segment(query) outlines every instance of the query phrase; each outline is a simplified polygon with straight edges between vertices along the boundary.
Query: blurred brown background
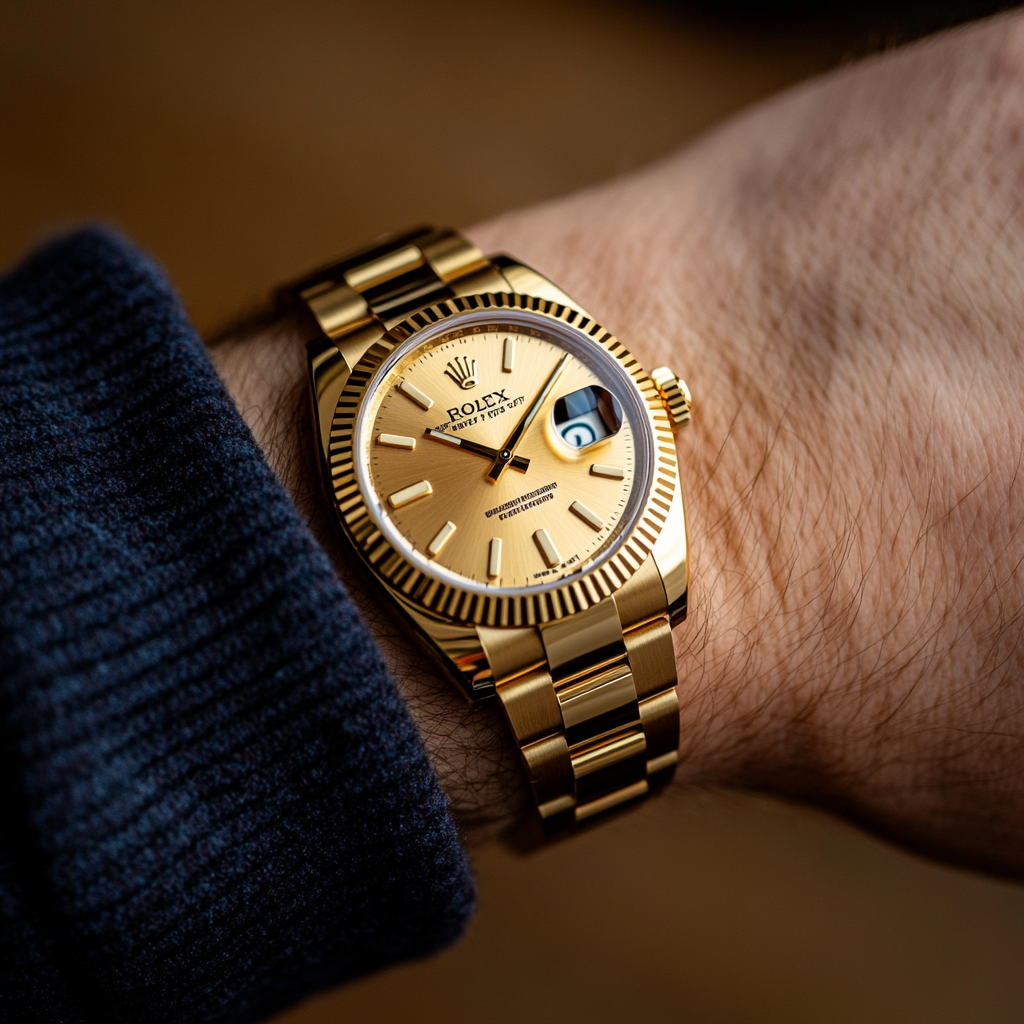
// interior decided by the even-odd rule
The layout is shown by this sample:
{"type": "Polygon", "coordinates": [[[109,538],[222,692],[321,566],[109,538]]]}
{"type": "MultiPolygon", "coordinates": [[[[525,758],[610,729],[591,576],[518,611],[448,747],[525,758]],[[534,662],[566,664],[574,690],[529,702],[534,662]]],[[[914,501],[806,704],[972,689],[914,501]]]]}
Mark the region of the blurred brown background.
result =
{"type": "MultiPolygon", "coordinates": [[[[667,152],[736,108],[841,61],[977,11],[953,4],[855,5],[676,5],[582,0],[374,4],[297,0],[288,4],[171,2],[62,4],[0,0],[0,264],[8,266],[46,236],[87,220],[103,220],[127,232],[163,262],[202,333],[215,331],[275,283],[379,232],[424,220],[460,225],[602,180],[667,152]]],[[[478,854],[480,911],[465,942],[432,961],[409,965],[313,1000],[281,1018],[277,1024],[360,1022],[857,1022],[1018,1022],[1024,1020],[1024,889],[922,862],[822,815],[746,795],[676,793],[596,832],[525,859],[496,848],[478,854]]]]}

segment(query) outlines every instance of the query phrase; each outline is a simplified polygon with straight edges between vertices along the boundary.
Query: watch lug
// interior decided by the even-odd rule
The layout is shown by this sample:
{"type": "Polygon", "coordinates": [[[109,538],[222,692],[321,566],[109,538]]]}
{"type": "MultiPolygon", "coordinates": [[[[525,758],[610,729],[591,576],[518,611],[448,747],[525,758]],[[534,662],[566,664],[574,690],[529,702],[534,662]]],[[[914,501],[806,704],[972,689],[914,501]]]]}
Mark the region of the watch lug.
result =
{"type": "Polygon", "coordinates": [[[340,395],[351,373],[351,368],[333,341],[324,335],[307,344],[307,351],[316,433],[322,458],[327,461],[331,426],[340,395]]]}
{"type": "Polygon", "coordinates": [[[388,587],[388,592],[444,670],[453,679],[470,702],[474,703],[495,695],[495,682],[482,643],[475,627],[455,624],[429,614],[408,602],[400,592],[388,587]]]}
{"type": "Polygon", "coordinates": [[[533,295],[552,301],[576,310],[590,319],[594,319],[583,307],[550,281],[538,272],[504,254],[498,254],[489,257],[492,264],[497,268],[508,283],[512,291],[518,294],[533,295]]]}
{"type": "Polygon", "coordinates": [[[671,625],[675,626],[686,618],[689,580],[689,571],[687,533],[681,481],[677,479],[669,514],[655,545],[653,553],[655,562],[661,574],[668,602],[671,625]]]}

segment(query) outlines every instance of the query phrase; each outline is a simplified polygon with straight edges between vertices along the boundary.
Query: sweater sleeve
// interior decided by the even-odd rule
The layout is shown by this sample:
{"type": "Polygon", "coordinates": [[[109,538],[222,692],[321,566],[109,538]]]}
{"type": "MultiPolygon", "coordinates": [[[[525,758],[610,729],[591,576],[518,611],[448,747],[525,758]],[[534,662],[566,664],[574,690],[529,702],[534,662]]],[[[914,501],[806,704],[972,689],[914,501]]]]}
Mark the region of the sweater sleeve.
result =
{"type": "Polygon", "coordinates": [[[0,283],[0,1019],[53,1022],[256,1021],[313,991],[442,947],[460,934],[472,907],[473,884],[442,792],[409,718],[342,586],[242,423],[170,289],[156,268],[116,235],[87,230],[50,246],[0,283]]]}

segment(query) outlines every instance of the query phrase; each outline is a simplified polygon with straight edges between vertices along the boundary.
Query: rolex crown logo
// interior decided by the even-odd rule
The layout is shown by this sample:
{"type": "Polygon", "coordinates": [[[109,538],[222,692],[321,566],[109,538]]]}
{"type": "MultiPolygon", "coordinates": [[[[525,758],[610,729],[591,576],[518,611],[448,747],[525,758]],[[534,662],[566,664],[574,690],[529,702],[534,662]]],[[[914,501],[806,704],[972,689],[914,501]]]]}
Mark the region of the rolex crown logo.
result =
{"type": "Polygon", "coordinates": [[[445,372],[447,376],[464,390],[472,389],[478,382],[476,360],[463,356],[458,356],[448,363],[445,372]]]}

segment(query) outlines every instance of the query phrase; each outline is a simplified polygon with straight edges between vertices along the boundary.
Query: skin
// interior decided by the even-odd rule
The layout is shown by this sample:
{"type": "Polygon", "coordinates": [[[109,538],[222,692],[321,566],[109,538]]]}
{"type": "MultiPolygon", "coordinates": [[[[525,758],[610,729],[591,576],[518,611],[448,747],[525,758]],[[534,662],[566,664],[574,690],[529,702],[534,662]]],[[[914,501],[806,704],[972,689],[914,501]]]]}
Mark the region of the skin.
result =
{"type": "MultiPolygon", "coordinates": [[[[931,856],[1021,878],[1024,872],[1024,313],[1024,17],[996,18],[847,68],[761,105],[683,151],[636,175],[477,226],[467,233],[485,251],[508,251],[558,282],[625,342],[647,368],[666,362],[687,377],[695,398],[694,423],[678,440],[687,496],[693,579],[689,619],[675,633],[683,741],[677,783],[751,787],[828,807],[931,856]]],[[[214,362],[263,449],[349,585],[411,709],[457,813],[474,839],[492,835],[522,814],[525,799],[517,760],[496,707],[468,708],[406,639],[336,543],[320,497],[305,395],[304,324],[286,319],[239,327],[213,347],[214,362]]]]}

